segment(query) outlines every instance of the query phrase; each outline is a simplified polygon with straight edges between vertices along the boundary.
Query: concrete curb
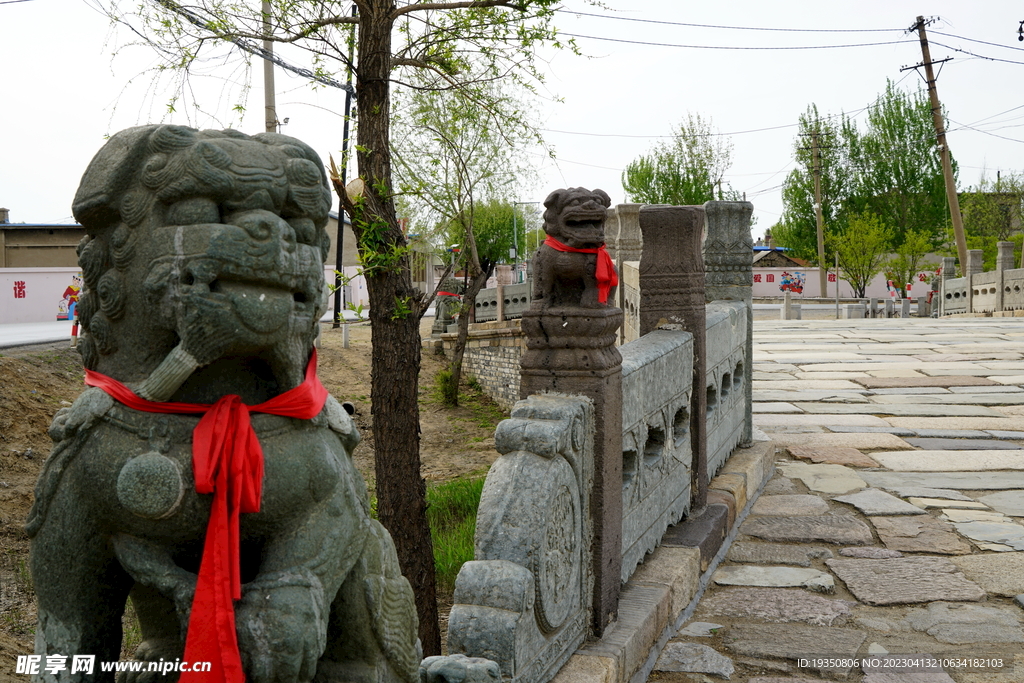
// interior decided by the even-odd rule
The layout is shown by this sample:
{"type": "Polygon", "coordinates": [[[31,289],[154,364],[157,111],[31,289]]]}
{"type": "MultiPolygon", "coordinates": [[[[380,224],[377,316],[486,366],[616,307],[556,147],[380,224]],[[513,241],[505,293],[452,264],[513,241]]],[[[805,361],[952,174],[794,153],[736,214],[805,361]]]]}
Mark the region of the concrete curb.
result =
{"type": "Polygon", "coordinates": [[[617,621],[610,626],[600,640],[589,642],[575,652],[554,678],[552,683],[643,683],[650,674],[665,644],[691,616],[704,592],[763,486],[773,474],[777,445],[769,441],[736,450],[709,486],[709,510],[716,508],[709,516],[703,513],[670,528],[662,545],[649,555],[621,590],[617,621]]]}

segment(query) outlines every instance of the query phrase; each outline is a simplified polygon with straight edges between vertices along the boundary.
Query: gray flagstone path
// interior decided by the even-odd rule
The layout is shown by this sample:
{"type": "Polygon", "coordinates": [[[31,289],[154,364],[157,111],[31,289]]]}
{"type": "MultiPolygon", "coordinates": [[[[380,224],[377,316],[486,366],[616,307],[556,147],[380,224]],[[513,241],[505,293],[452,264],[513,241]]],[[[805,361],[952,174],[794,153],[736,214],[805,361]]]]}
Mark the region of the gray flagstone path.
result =
{"type": "Polygon", "coordinates": [[[776,472],[749,514],[686,627],[672,640],[674,653],[694,651],[692,668],[669,656],[648,680],[675,683],[727,680],[751,683],[842,680],[864,683],[1024,683],[1024,318],[755,321],[753,371],[754,425],[776,443],[776,472]],[[913,668],[928,656],[942,660],[939,666],[913,668]]]}

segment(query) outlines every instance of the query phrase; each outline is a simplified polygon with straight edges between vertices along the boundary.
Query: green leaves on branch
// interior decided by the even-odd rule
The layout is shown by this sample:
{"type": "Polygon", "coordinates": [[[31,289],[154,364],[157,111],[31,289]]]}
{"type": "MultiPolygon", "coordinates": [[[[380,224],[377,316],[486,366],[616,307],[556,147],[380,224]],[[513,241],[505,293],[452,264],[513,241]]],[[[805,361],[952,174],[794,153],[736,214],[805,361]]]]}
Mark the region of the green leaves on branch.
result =
{"type": "Polygon", "coordinates": [[[885,260],[890,248],[890,236],[878,217],[869,213],[850,215],[845,231],[828,234],[827,241],[829,248],[839,257],[840,277],[851,285],[857,297],[865,297],[865,291],[871,280],[883,270],[885,260]]]}
{"type": "Polygon", "coordinates": [[[691,113],[684,118],[672,140],[657,144],[648,155],[640,156],[628,165],[622,175],[622,183],[630,202],[647,204],[693,205],[716,199],[738,199],[738,194],[727,186],[723,187],[723,177],[732,162],[732,143],[713,130],[710,120],[691,113]]]}

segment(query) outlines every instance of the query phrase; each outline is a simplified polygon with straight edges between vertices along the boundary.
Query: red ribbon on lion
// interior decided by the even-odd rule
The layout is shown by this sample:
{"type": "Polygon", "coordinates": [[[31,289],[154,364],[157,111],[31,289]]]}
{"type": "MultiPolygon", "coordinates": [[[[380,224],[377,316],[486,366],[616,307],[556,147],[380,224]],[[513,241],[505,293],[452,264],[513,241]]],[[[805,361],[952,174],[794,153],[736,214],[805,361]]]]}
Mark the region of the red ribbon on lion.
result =
{"type": "Polygon", "coordinates": [[[618,279],[613,262],[604,245],[596,248],[574,248],[564,244],[549,235],[543,244],[562,252],[597,254],[597,264],[595,274],[598,287],[598,301],[606,304],[611,288],[618,285],[618,279]]]}
{"type": "Polygon", "coordinates": [[[250,413],[257,412],[310,420],[322,410],[328,394],[316,375],[316,352],[314,348],[302,384],[264,403],[248,407],[237,395],[225,395],[212,405],[147,401],[117,380],[87,369],[85,383],[101,389],[127,407],[144,412],[203,415],[193,432],[193,466],[196,491],[213,497],[200,568],[191,610],[183,659],[189,663],[212,662],[212,670],[207,673],[183,672],[179,683],[220,682],[241,683],[245,680],[238,646],[233,601],[241,598],[239,514],[260,511],[264,465],[262,448],[250,422],[250,413]]]}

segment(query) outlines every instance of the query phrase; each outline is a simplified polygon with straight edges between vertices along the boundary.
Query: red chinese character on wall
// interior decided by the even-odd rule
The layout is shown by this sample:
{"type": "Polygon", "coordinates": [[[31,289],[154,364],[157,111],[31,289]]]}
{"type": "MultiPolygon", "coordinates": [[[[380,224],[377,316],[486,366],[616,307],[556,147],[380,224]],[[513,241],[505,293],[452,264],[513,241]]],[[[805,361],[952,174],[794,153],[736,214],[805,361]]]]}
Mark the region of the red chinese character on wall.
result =
{"type": "Polygon", "coordinates": [[[762,280],[762,275],[760,274],[754,274],[753,277],[753,281],[756,283],[760,283],[762,280]]]}
{"type": "Polygon", "coordinates": [[[828,282],[836,282],[836,274],[834,273],[828,273],[828,282]]]}
{"type": "Polygon", "coordinates": [[[775,282],[775,275],[770,273],[766,275],[766,282],[771,283],[775,282]]]}
{"type": "Polygon", "coordinates": [[[13,289],[14,289],[14,298],[19,299],[26,298],[26,285],[25,281],[15,281],[13,289]]]}

